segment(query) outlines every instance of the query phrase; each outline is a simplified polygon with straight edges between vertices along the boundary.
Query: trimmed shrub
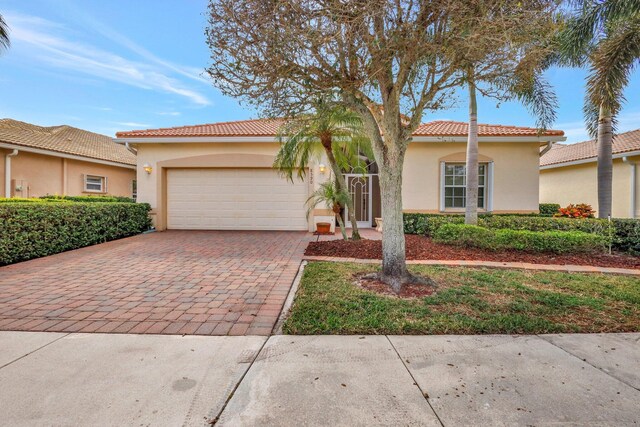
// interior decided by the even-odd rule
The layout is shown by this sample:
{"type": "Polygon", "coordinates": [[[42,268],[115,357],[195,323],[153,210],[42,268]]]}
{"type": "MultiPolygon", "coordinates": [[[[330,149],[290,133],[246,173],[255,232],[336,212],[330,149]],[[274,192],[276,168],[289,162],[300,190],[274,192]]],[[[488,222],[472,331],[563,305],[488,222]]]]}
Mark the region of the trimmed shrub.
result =
{"type": "Polygon", "coordinates": [[[434,241],[461,246],[469,246],[492,250],[514,250],[530,252],[547,252],[559,254],[592,252],[601,251],[605,248],[606,240],[603,236],[577,231],[543,231],[539,232],[524,230],[496,229],[488,229],[483,227],[463,224],[445,224],[439,228],[434,236],[434,241]]]}
{"type": "Polygon", "coordinates": [[[59,199],[50,199],[30,198],[0,198],[0,203],[35,203],[58,202],[67,202],[67,200],[59,199]]]}
{"type": "MultiPolygon", "coordinates": [[[[606,219],[585,219],[555,218],[526,215],[488,215],[479,215],[478,225],[486,228],[497,229],[507,229],[537,231],[578,231],[598,234],[602,236],[609,236],[609,225],[606,219]]],[[[405,233],[432,236],[443,224],[464,224],[464,216],[460,215],[416,214],[404,214],[405,233]]]]}
{"type": "Polygon", "coordinates": [[[561,204],[549,203],[541,203],[539,206],[539,212],[541,216],[552,216],[556,214],[559,210],[561,206],[559,205],[561,204]]]}
{"type": "Polygon", "coordinates": [[[39,197],[44,200],[59,201],[87,202],[118,203],[136,203],[132,198],[120,196],[100,195],[72,196],[47,195],[39,197]]]}
{"type": "Polygon", "coordinates": [[[621,251],[627,252],[634,255],[640,255],[640,220],[636,219],[612,219],[612,222],[615,229],[612,245],[614,249],[621,251]]]}
{"type": "Polygon", "coordinates": [[[81,202],[75,203],[17,202],[0,204],[0,265],[9,264],[134,235],[149,229],[151,223],[148,213],[151,207],[147,204],[121,203],[93,203],[81,202]]]}

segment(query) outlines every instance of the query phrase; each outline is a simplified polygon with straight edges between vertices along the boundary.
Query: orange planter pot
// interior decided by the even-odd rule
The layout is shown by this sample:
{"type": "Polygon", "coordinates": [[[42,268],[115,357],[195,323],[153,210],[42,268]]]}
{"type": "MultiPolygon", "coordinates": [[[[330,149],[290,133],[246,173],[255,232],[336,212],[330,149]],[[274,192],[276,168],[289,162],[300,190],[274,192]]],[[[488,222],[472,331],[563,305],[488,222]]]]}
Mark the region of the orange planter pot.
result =
{"type": "Polygon", "coordinates": [[[320,222],[316,224],[316,234],[331,234],[331,223],[320,222]]]}

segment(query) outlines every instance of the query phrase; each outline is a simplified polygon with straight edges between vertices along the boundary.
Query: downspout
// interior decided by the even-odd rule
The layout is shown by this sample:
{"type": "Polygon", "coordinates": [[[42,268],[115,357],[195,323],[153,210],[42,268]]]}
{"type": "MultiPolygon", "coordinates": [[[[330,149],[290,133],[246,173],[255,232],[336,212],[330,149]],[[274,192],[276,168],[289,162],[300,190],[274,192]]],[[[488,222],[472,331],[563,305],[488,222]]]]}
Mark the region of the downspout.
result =
{"type": "Polygon", "coordinates": [[[12,152],[5,155],[5,197],[10,199],[11,195],[11,158],[18,155],[19,151],[15,148],[12,152]]]}
{"type": "Polygon", "coordinates": [[[548,140],[547,145],[542,151],[541,149],[539,156],[541,157],[547,152],[551,149],[554,143],[555,142],[549,141],[548,140]]]}
{"type": "Polygon", "coordinates": [[[128,150],[134,154],[138,155],[137,154],[137,150],[131,147],[129,142],[125,142],[125,146],[128,150]]]}
{"type": "Polygon", "coordinates": [[[636,168],[637,162],[633,162],[629,161],[628,157],[624,156],[622,159],[624,163],[628,164],[631,168],[631,179],[630,210],[630,217],[635,219],[636,215],[636,168]]]}

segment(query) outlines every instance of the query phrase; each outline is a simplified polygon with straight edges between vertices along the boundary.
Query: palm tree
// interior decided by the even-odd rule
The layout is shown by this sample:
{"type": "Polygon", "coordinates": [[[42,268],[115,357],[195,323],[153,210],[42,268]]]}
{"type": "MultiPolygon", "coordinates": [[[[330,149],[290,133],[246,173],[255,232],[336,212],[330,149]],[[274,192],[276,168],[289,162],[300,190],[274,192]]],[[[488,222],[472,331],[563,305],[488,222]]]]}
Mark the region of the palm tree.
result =
{"type": "Polygon", "coordinates": [[[306,202],[308,206],[307,214],[307,218],[316,206],[323,203],[327,205],[334,213],[339,225],[344,240],[348,240],[345,227],[344,222],[340,214],[342,208],[351,198],[347,192],[342,187],[341,189],[335,180],[331,180],[321,184],[317,190],[313,193],[306,202]]]}
{"type": "Polygon", "coordinates": [[[577,7],[578,13],[569,20],[565,29],[560,36],[559,63],[566,65],[581,66],[588,64],[587,92],[584,109],[587,128],[592,136],[597,138],[597,156],[598,216],[603,219],[611,215],[612,197],[612,142],[616,116],[619,112],[624,101],[624,90],[628,83],[630,75],[640,58],[640,3],[636,0],[609,0],[605,1],[583,0],[575,0],[571,2],[577,7]]]}
{"type": "MultiPolygon", "coordinates": [[[[300,179],[304,178],[309,161],[314,157],[319,157],[324,152],[335,178],[335,187],[346,191],[347,187],[346,181],[343,175],[343,170],[361,162],[359,156],[363,154],[372,159],[370,144],[368,140],[364,135],[363,126],[360,116],[349,110],[326,99],[322,99],[314,104],[315,109],[314,113],[301,116],[287,122],[280,128],[278,138],[281,143],[281,147],[276,157],[274,166],[289,179],[293,180],[294,171],[300,179]]],[[[358,230],[353,201],[350,197],[342,206],[346,206],[352,229],[352,240],[359,240],[360,236],[358,230]]]]}
{"type": "Polygon", "coordinates": [[[0,15],[0,52],[4,49],[8,49],[10,45],[9,32],[9,28],[6,22],[1,14],[0,15]]]}
{"type": "Polygon", "coordinates": [[[538,1],[514,2],[507,0],[496,0],[487,2],[458,4],[458,12],[452,19],[454,30],[458,35],[458,45],[453,49],[451,58],[457,65],[462,83],[468,90],[469,123],[466,155],[465,224],[478,224],[478,183],[479,179],[478,148],[478,116],[477,93],[503,101],[516,100],[525,105],[536,118],[538,127],[543,130],[554,121],[557,102],[555,95],[541,75],[551,62],[547,59],[552,49],[553,36],[557,31],[558,23],[554,16],[555,3],[538,1]]]}

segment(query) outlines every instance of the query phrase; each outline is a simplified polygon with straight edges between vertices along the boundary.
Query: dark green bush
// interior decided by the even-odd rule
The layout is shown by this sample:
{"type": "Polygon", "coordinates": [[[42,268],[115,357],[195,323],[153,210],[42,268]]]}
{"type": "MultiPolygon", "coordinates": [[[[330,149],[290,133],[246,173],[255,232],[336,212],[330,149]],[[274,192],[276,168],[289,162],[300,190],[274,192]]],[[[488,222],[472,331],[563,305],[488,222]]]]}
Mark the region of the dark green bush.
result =
{"type": "Polygon", "coordinates": [[[557,213],[560,208],[560,204],[550,203],[541,203],[539,206],[539,212],[541,216],[552,216],[557,213]]]}
{"type": "Polygon", "coordinates": [[[149,211],[151,207],[147,204],[119,203],[89,203],[85,202],[71,203],[18,202],[0,204],[0,265],[18,262],[138,234],[149,229],[150,225],[149,211]]]}
{"type": "Polygon", "coordinates": [[[621,251],[628,252],[634,255],[640,255],[640,220],[636,219],[612,219],[615,231],[612,244],[614,249],[621,251]]]}
{"type": "Polygon", "coordinates": [[[61,201],[86,202],[92,202],[115,203],[136,203],[132,198],[120,196],[100,195],[72,196],[47,195],[45,196],[41,196],[40,199],[48,200],[61,201]]]}
{"type": "Polygon", "coordinates": [[[462,224],[445,224],[438,229],[434,236],[434,241],[461,246],[469,246],[492,250],[515,250],[529,252],[546,252],[560,254],[602,251],[605,247],[606,240],[603,236],[577,231],[537,231],[502,229],[490,229],[478,226],[462,224]]]}

